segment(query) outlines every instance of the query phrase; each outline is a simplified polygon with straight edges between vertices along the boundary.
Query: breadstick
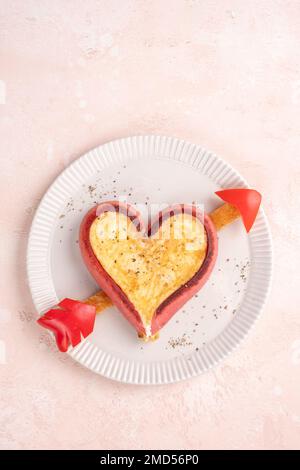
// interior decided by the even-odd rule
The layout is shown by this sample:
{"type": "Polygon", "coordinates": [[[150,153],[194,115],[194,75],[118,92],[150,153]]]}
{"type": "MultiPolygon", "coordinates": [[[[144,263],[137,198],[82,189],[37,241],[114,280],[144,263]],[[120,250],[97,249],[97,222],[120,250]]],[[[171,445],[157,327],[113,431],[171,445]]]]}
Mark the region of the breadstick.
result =
{"type": "Polygon", "coordinates": [[[209,214],[209,216],[214,224],[217,231],[221,230],[224,227],[235,220],[240,217],[240,213],[237,208],[227,202],[219,207],[209,214]]]}
{"type": "Polygon", "coordinates": [[[105,291],[98,291],[97,293],[84,300],[83,302],[89,305],[92,305],[96,307],[96,314],[100,313],[102,311],[108,307],[113,305],[112,301],[111,300],[104,292],[105,291]]]}

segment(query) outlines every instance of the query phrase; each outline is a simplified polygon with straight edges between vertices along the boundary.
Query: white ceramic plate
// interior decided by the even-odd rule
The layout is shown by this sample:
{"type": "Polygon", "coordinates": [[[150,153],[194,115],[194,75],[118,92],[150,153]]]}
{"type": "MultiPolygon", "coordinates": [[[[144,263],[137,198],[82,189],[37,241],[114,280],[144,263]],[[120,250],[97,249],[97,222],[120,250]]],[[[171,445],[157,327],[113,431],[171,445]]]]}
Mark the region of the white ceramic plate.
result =
{"type": "MultiPolygon", "coordinates": [[[[31,292],[37,310],[40,315],[64,297],[83,299],[98,290],[94,281],[88,273],[81,259],[78,244],[78,231],[81,220],[86,211],[96,203],[105,200],[125,198],[131,203],[180,203],[203,202],[205,211],[209,212],[222,203],[213,193],[218,189],[232,187],[245,187],[246,183],[238,173],[219,157],[197,146],[174,138],[155,136],[139,136],[113,141],[92,150],[74,162],[58,177],[46,193],[35,215],[29,238],[27,266],[31,292]]],[[[112,379],[134,384],[162,384],[180,380],[197,375],[210,368],[235,348],[250,329],[263,307],[270,284],[272,259],[271,239],[264,213],[261,209],[254,225],[248,236],[239,219],[219,233],[219,251],[217,263],[207,284],[169,322],[161,332],[159,341],[146,343],[140,341],[132,327],[113,306],[97,316],[94,333],[69,353],[73,358],[93,371],[112,379]]]]}

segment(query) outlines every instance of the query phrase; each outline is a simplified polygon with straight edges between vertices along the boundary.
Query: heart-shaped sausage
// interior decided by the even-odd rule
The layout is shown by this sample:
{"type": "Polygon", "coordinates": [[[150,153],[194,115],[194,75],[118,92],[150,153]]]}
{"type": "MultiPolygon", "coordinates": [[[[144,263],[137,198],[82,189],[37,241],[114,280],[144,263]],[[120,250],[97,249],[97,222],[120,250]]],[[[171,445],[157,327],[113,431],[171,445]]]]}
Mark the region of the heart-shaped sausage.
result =
{"type": "Polygon", "coordinates": [[[141,336],[153,336],[206,282],[214,266],[217,255],[217,237],[216,230],[210,218],[193,205],[174,205],[160,212],[145,232],[141,217],[134,207],[117,201],[100,203],[91,209],[83,219],[80,229],[80,249],[86,265],[95,280],[134,327],[141,336]]]}

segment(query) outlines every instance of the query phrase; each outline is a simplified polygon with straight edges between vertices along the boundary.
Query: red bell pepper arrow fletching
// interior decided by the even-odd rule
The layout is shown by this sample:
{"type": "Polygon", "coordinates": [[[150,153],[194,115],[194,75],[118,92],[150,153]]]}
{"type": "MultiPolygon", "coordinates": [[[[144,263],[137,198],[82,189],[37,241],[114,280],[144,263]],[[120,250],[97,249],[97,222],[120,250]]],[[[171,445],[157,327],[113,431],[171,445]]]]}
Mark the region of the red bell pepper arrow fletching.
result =
{"type": "Polygon", "coordinates": [[[40,325],[52,331],[55,336],[57,345],[60,351],[66,352],[71,344],[74,347],[81,342],[82,336],[85,338],[92,333],[94,326],[96,311],[95,306],[85,304],[85,303],[66,298],[60,302],[56,308],[51,309],[40,318],[37,321],[40,325]]]}
{"type": "Polygon", "coordinates": [[[256,218],[260,205],[262,197],[260,193],[256,190],[243,188],[237,189],[227,189],[215,192],[216,196],[217,195],[224,201],[234,206],[239,211],[243,221],[245,227],[247,232],[249,232],[256,218]]]}

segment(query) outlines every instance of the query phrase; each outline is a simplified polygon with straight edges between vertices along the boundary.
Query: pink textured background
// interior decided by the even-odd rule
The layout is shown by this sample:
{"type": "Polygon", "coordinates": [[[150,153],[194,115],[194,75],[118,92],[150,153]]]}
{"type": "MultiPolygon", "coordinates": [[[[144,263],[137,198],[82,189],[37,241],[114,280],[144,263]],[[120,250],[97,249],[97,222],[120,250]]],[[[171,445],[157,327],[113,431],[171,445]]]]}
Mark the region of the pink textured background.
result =
{"type": "Polygon", "coordinates": [[[213,448],[300,448],[299,198],[300,168],[300,0],[294,0],[198,0],[74,0],[70,2],[58,0],[2,0],[0,11],[0,104],[1,212],[0,377],[0,448],[213,448]],[[272,292],[261,319],[241,347],[216,369],[197,378],[174,385],[152,388],[128,386],[112,382],[91,373],[56,351],[49,337],[35,323],[35,313],[26,282],[25,253],[28,233],[35,208],[47,187],[66,165],[88,149],[111,139],[140,133],[154,133],[175,136],[200,144],[220,154],[240,171],[254,187],[262,191],[274,238],[275,268],[272,292]]]}

